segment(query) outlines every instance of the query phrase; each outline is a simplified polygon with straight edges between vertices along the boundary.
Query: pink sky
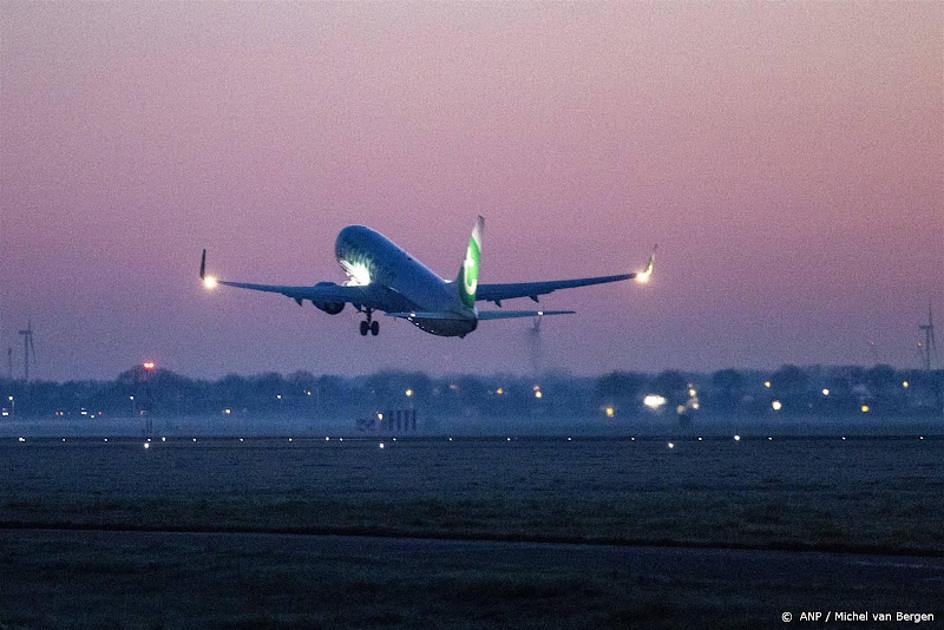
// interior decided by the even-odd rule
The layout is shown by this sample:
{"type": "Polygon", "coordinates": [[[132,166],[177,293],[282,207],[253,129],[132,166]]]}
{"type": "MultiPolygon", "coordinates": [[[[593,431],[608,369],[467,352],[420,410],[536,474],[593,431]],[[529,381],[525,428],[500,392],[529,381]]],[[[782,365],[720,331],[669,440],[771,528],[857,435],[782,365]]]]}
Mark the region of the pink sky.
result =
{"type": "Polygon", "coordinates": [[[785,363],[872,363],[916,366],[917,328],[931,298],[944,328],[944,11],[942,3],[493,4],[351,3],[5,3],[0,4],[0,250],[3,259],[0,345],[22,348],[15,331],[33,313],[41,378],[110,377],[146,356],[190,376],[303,369],[350,374],[385,368],[472,372],[531,371],[526,322],[488,322],[465,340],[436,338],[384,317],[379,339],[362,339],[351,311],[332,317],[284,298],[233,291],[205,295],[195,279],[201,247],[210,248],[210,267],[229,279],[300,283],[342,279],[331,249],[337,230],[349,223],[378,228],[446,277],[454,276],[476,213],[487,216],[482,281],[519,281],[621,272],[642,265],[653,242],[661,246],[654,285],[645,289],[625,284],[553,294],[544,305],[579,310],[579,316],[545,321],[541,367],[591,374],[613,369],[772,367],[785,363]]]}

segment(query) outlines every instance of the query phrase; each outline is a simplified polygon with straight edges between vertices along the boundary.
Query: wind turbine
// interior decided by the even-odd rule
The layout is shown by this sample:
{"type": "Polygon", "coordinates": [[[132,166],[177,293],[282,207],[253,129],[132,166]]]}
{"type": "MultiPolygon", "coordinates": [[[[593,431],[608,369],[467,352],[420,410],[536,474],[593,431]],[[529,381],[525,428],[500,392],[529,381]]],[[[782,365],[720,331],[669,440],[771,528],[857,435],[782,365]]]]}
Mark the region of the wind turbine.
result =
{"type": "Polygon", "coordinates": [[[32,353],[32,357],[34,361],[36,360],[34,341],[33,337],[34,333],[31,322],[31,316],[28,320],[28,325],[26,329],[18,331],[23,337],[24,343],[24,378],[27,383],[29,379],[30,354],[32,353]]]}
{"type": "Polygon", "coordinates": [[[544,353],[543,340],[541,333],[541,327],[543,316],[537,316],[532,318],[532,322],[527,331],[527,346],[530,360],[533,370],[537,373],[541,365],[544,353]]]}
{"type": "Polygon", "coordinates": [[[924,347],[924,368],[929,371],[932,369],[932,354],[934,359],[934,363],[937,363],[937,349],[934,331],[934,327],[932,307],[929,301],[928,310],[928,323],[924,325],[919,325],[919,329],[924,332],[925,336],[924,347]]]}

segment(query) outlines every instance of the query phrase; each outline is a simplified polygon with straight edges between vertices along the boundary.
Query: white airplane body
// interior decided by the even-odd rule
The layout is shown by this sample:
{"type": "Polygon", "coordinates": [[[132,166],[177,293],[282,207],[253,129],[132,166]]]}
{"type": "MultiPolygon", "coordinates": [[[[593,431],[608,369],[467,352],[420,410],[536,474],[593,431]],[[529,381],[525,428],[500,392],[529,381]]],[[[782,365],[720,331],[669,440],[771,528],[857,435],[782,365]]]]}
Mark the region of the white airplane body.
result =
{"type": "Polygon", "coordinates": [[[494,302],[500,309],[502,300],[527,297],[537,302],[538,297],[560,289],[636,279],[644,283],[652,273],[654,256],[650,256],[646,269],[642,272],[554,281],[501,284],[478,284],[478,275],[485,219],[478,217],[467,247],[466,254],[455,281],[444,280],[419,261],[379,232],[360,225],[347,226],[339,232],[335,246],[336,259],[349,279],[344,285],[328,282],[320,282],[312,286],[271,285],[221,280],[206,274],[206,249],[201,259],[200,278],[209,290],[219,285],[286,295],[302,305],[306,299],[322,311],[336,315],[349,303],[367,318],[359,324],[361,335],[379,334],[379,323],[372,318],[375,310],[392,317],[405,319],[424,331],[435,335],[463,337],[477,328],[479,321],[485,320],[570,314],[575,311],[530,310],[526,311],[491,310],[481,311],[474,305],[478,301],[494,302]]]}

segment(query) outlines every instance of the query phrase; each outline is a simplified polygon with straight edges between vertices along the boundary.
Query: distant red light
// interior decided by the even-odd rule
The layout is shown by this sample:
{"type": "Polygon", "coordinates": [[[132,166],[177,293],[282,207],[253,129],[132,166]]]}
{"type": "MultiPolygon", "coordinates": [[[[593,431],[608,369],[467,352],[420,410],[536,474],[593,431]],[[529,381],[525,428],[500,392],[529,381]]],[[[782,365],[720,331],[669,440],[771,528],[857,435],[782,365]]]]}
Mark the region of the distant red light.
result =
{"type": "Polygon", "coordinates": [[[145,361],[143,364],[143,368],[148,371],[156,369],[155,368],[155,362],[151,361],[145,361]]]}

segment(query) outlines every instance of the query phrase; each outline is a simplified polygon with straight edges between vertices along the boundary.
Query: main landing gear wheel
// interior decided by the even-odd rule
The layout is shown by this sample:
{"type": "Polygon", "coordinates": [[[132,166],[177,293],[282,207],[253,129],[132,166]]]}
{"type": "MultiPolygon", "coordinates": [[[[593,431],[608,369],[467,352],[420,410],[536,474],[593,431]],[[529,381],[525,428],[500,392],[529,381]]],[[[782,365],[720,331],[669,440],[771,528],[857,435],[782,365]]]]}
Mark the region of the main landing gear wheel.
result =
{"type": "Polygon", "coordinates": [[[365,312],[366,316],[366,320],[360,322],[360,335],[365,336],[369,333],[373,336],[377,336],[379,333],[379,322],[372,319],[372,309],[365,309],[361,312],[365,312]]]}

